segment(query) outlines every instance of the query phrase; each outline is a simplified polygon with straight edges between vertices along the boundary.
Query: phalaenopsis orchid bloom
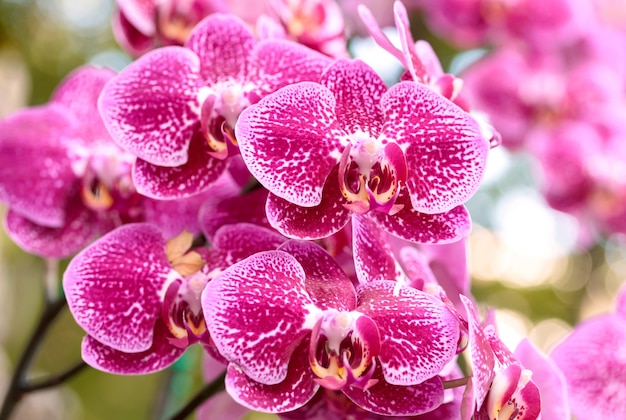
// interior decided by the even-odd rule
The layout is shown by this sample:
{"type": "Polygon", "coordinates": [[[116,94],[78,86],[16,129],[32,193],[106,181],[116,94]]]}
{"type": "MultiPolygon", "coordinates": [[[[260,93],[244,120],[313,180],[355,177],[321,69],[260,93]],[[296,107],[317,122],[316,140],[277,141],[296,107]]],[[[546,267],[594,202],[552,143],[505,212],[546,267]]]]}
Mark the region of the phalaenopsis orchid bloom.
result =
{"type": "Polygon", "coordinates": [[[257,41],[243,22],[231,15],[213,14],[197,25],[183,47],[174,46],[158,49],[146,54],[132,64],[106,85],[100,98],[99,107],[106,125],[115,141],[138,158],[133,168],[133,180],[138,190],[145,195],[158,198],[178,198],[190,196],[206,190],[228,166],[227,158],[237,153],[233,129],[241,111],[261,98],[283,86],[305,80],[316,80],[331,59],[301,45],[284,40],[257,41]]]}
{"type": "Polygon", "coordinates": [[[238,224],[223,227],[216,233],[211,247],[192,247],[193,235],[188,232],[167,240],[156,226],[148,224],[130,224],[117,229],[95,242],[73,258],[64,275],[63,285],[70,309],[76,321],[87,333],[82,345],[82,356],[87,363],[103,371],[127,374],[149,373],[165,368],[178,359],[189,345],[199,342],[208,347],[212,345],[200,301],[200,296],[206,285],[216,274],[230,265],[257,252],[274,249],[287,239],[256,225],[238,224]]]}
{"type": "Polygon", "coordinates": [[[277,413],[295,410],[309,402],[321,388],[342,392],[357,405],[370,412],[386,415],[415,415],[434,410],[442,404],[444,396],[442,381],[438,375],[456,354],[459,337],[459,320],[444,303],[430,295],[388,280],[376,281],[355,287],[328,253],[313,243],[290,241],[278,247],[276,251],[258,253],[232,266],[215,277],[206,287],[201,297],[209,331],[219,352],[229,361],[226,378],[226,389],[236,401],[255,410],[277,413]]]}
{"type": "Polygon", "coordinates": [[[422,242],[447,242],[459,239],[469,231],[469,219],[463,204],[476,191],[484,170],[489,145],[475,120],[460,108],[422,84],[406,81],[388,88],[374,70],[359,60],[339,59],[326,70],[318,83],[304,82],[284,87],[243,111],[235,130],[243,160],[257,180],[270,191],[267,206],[268,221],[279,231],[289,237],[308,239],[327,237],[343,228],[354,215],[373,218],[390,233],[411,241],[422,242]]]}

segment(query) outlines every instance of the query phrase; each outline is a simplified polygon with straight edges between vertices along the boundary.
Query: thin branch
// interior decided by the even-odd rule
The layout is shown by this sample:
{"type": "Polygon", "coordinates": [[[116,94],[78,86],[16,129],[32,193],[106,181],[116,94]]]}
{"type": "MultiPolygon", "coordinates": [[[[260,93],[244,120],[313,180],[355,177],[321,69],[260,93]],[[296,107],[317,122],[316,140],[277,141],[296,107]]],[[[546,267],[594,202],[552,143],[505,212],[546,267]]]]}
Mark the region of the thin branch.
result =
{"type": "Polygon", "coordinates": [[[218,392],[224,389],[224,385],[225,373],[224,373],[200,390],[189,402],[170,418],[170,420],[183,420],[190,415],[204,402],[218,392]]]}
{"type": "Polygon", "coordinates": [[[81,361],[65,371],[59,374],[54,375],[48,378],[31,383],[23,383],[20,387],[23,393],[27,393],[44,389],[55,386],[61,384],[75,375],[81,371],[88,366],[85,362],[81,360],[81,361]]]}
{"type": "Polygon", "coordinates": [[[25,349],[20,358],[12,378],[4,401],[0,413],[0,420],[7,420],[17,404],[26,393],[23,389],[22,385],[31,364],[43,339],[46,335],[48,329],[59,314],[66,305],[66,301],[63,297],[51,302],[46,301],[44,310],[35,329],[28,342],[25,349]]]}

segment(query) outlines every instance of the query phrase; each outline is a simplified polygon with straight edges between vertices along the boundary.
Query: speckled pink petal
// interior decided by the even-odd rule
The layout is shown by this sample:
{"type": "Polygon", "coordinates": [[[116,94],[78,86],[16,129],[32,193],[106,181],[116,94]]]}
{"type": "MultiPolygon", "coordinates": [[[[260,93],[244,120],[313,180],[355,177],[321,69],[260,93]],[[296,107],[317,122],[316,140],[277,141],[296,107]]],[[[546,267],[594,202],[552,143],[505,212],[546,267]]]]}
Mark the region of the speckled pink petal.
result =
{"type": "Polygon", "coordinates": [[[77,127],[80,137],[78,141],[89,145],[101,142],[110,142],[110,136],[105,127],[97,108],[98,98],[104,86],[116,73],[106,68],[99,68],[92,66],[82,66],[69,74],[55,90],[51,98],[51,102],[63,105],[78,121],[77,127]]]}
{"type": "Polygon", "coordinates": [[[613,315],[603,315],[585,321],[578,325],[570,335],[552,351],[551,357],[564,374],[567,384],[572,415],[576,418],[583,419],[606,419],[615,418],[616,413],[626,413],[626,360],[623,353],[626,348],[626,321],[619,316],[613,315]]]}
{"type": "Polygon", "coordinates": [[[224,268],[236,263],[258,252],[265,251],[275,250],[287,239],[274,231],[263,227],[248,223],[236,223],[238,224],[225,225],[217,230],[212,242],[212,247],[220,253],[215,257],[222,263],[224,268]]]}
{"type": "Polygon", "coordinates": [[[324,310],[329,309],[348,312],[356,308],[356,293],[352,282],[333,258],[322,248],[313,242],[295,241],[291,240],[280,246],[279,250],[289,253],[301,264],[305,272],[306,280],[305,279],[306,290],[316,306],[324,310]]]}
{"type": "Polygon", "coordinates": [[[92,337],[103,344],[124,352],[140,352],[148,350],[153,344],[153,331],[161,310],[161,305],[164,292],[163,288],[168,279],[178,276],[173,270],[167,259],[165,252],[166,242],[158,228],[148,224],[129,224],[121,227],[104,236],[73,258],[64,274],[63,285],[70,310],[78,324],[92,337]]]}
{"type": "Polygon", "coordinates": [[[288,201],[301,206],[312,207],[320,204],[325,180],[333,167],[338,163],[342,150],[341,141],[347,141],[345,135],[339,128],[335,114],[335,100],[331,92],[321,85],[310,82],[301,82],[281,89],[244,110],[240,116],[235,128],[241,154],[249,170],[261,184],[274,194],[288,201]]]}
{"type": "Polygon", "coordinates": [[[390,244],[387,238],[387,234],[373,219],[366,216],[353,215],[352,220],[353,248],[354,261],[357,277],[361,283],[365,283],[378,280],[406,280],[403,271],[394,255],[390,244]]]}
{"type": "Polygon", "coordinates": [[[200,134],[196,133],[189,146],[189,158],[187,162],[179,166],[174,167],[158,166],[142,159],[137,159],[132,170],[133,183],[140,194],[157,199],[177,199],[189,197],[204,192],[213,185],[227,168],[227,161],[215,158],[209,154],[211,150],[206,142],[202,139],[200,134]]]}
{"type": "Polygon", "coordinates": [[[270,226],[265,211],[265,205],[267,198],[267,190],[260,188],[244,195],[236,195],[229,197],[220,197],[214,195],[205,202],[201,209],[199,214],[200,222],[204,233],[207,238],[212,238],[215,233],[220,227],[225,225],[243,222],[250,223],[269,228],[270,226]]]}
{"type": "Polygon", "coordinates": [[[440,373],[443,367],[455,356],[460,333],[458,320],[442,301],[428,294],[392,281],[378,281],[357,286],[357,310],[372,318],[376,323],[380,331],[382,343],[379,358],[386,382],[397,385],[416,385],[440,373]]]}
{"type": "Polygon", "coordinates": [[[217,14],[212,14],[196,25],[184,46],[199,56],[200,66],[200,75],[205,84],[211,85],[219,81],[233,80],[243,82],[251,71],[251,55],[256,41],[253,35],[243,21],[233,15],[217,14]]]}
{"type": "Polygon", "coordinates": [[[202,305],[208,328],[218,350],[226,359],[240,367],[246,376],[254,381],[269,385],[277,384],[284,381],[288,374],[288,365],[295,348],[310,331],[314,323],[312,311],[319,311],[313,304],[305,289],[305,274],[301,265],[290,255],[280,251],[268,251],[258,253],[232,266],[215,277],[205,288],[202,295],[202,305]]]}
{"type": "Polygon", "coordinates": [[[294,352],[294,356],[290,362],[288,371],[283,381],[276,384],[268,385],[256,382],[244,374],[244,372],[234,364],[229,365],[225,382],[227,392],[239,403],[256,411],[272,413],[277,413],[295,410],[304,405],[313,398],[320,386],[313,380],[314,376],[306,356],[306,346],[301,345],[294,352]]]}
{"type": "Polygon", "coordinates": [[[340,201],[331,199],[324,199],[320,205],[313,207],[300,207],[272,194],[269,194],[266,205],[266,209],[268,220],[271,226],[287,237],[306,240],[314,240],[329,237],[343,228],[351,220],[351,212],[343,207],[340,201]]]}
{"type": "Polygon", "coordinates": [[[144,351],[133,353],[127,353],[112,348],[99,342],[89,335],[84,338],[82,344],[82,357],[85,362],[92,367],[105,372],[122,375],[136,375],[152,373],[167,368],[182,356],[185,350],[170,343],[168,336],[169,332],[162,321],[158,321],[155,326],[154,331],[154,340],[151,346],[144,351]]]}
{"type": "Polygon", "coordinates": [[[388,232],[400,238],[411,242],[431,244],[442,244],[456,241],[469,234],[471,227],[470,215],[464,206],[459,206],[443,213],[437,214],[430,214],[422,213],[413,209],[407,197],[401,195],[395,203],[404,205],[403,209],[392,216],[382,212],[369,212],[367,216],[372,218],[388,232]]]}
{"type": "Polygon", "coordinates": [[[303,81],[317,82],[325,68],[329,66],[332,61],[329,57],[295,42],[278,39],[259,42],[253,53],[257,70],[252,77],[254,82],[257,86],[253,92],[261,98],[287,85],[303,81]]]}
{"type": "Polygon", "coordinates": [[[324,72],[319,82],[327,87],[333,94],[336,101],[335,112],[339,123],[343,130],[350,134],[365,133],[373,138],[377,138],[382,127],[383,119],[381,104],[381,99],[387,88],[384,82],[376,72],[366,64],[359,60],[339,59],[324,72]]]}
{"type": "Polygon", "coordinates": [[[68,156],[67,142],[75,135],[77,121],[69,115],[63,106],[55,105],[48,105],[23,110],[11,115],[0,122],[0,200],[21,215],[42,226],[61,227],[65,224],[66,208],[69,199],[79,191],[80,183],[71,168],[71,162],[68,156]]]}
{"type": "Polygon", "coordinates": [[[167,47],[149,52],[131,64],[105,86],[99,99],[99,108],[106,127],[115,141],[122,147],[144,160],[156,165],[173,167],[184,164],[188,159],[187,152],[191,138],[199,125],[200,104],[197,96],[200,82],[198,77],[199,67],[198,57],[191,51],[182,47],[167,47]]]}
{"type": "Polygon", "coordinates": [[[471,365],[472,375],[473,391],[476,403],[474,408],[476,409],[481,407],[488,393],[494,375],[495,357],[492,349],[480,323],[475,305],[468,297],[461,295],[461,300],[465,307],[468,319],[469,341],[466,351],[471,365]]]}
{"type": "Polygon", "coordinates": [[[484,172],[489,144],[482,136],[478,123],[466,112],[424,85],[410,82],[402,82],[393,86],[384,96],[382,100],[386,121],[381,138],[396,142],[404,149],[408,170],[407,186],[413,207],[417,211],[428,213],[439,213],[450,210],[468,200],[476,192],[484,172]]]}
{"type": "Polygon", "coordinates": [[[11,210],[8,212],[5,225],[7,234],[18,246],[27,252],[48,258],[66,258],[81,250],[93,240],[98,234],[102,233],[94,213],[79,204],[70,210],[65,225],[55,228],[39,225],[11,210]]]}
{"type": "Polygon", "coordinates": [[[366,410],[380,415],[391,416],[410,416],[422,414],[436,409],[443,403],[444,391],[441,379],[437,376],[416,385],[408,386],[400,386],[387,383],[379,367],[372,378],[380,381],[366,391],[356,387],[348,387],[342,391],[356,404],[366,410]]]}

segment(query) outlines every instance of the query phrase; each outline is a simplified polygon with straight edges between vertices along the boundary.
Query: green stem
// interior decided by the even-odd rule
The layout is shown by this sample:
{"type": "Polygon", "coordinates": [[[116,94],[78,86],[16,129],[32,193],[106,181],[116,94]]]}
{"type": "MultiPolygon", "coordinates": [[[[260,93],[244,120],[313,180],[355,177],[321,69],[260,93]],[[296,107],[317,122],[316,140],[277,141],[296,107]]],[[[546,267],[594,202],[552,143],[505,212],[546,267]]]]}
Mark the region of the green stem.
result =
{"type": "Polygon", "coordinates": [[[170,418],[170,420],[183,420],[193,413],[201,404],[218,392],[224,389],[224,383],[225,373],[224,373],[208,384],[197,393],[189,402],[170,418]]]}

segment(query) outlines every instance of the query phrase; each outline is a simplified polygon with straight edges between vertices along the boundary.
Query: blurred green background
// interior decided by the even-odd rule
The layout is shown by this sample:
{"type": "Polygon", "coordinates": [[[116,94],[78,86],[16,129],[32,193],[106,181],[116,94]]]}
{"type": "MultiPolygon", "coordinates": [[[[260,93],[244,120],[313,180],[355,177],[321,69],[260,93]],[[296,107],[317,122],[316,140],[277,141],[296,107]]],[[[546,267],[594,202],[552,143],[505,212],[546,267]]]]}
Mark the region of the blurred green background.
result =
{"type": "MultiPolygon", "coordinates": [[[[547,209],[536,191],[532,166],[528,157],[496,149],[492,155],[484,185],[468,206],[475,223],[470,242],[470,267],[474,279],[473,290],[478,301],[497,310],[497,318],[504,341],[512,347],[522,337],[527,336],[544,351],[548,351],[580,320],[612,309],[612,301],[626,274],[625,238],[617,236],[602,240],[587,250],[576,250],[577,227],[573,218],[547,209]]],[[[87,62],[108,66],[119,70],[132,60],[117,47],[110,30],[110,17],[114,7],[112,0],[0,0],[0,118],[22,107],[46,102],[57,83],[74,68],[87,62]]],[[[113,376],[87,368],[63,386],[30,395],[21,402],[14,419],[142,419],[155,418],[185,403],[201,385],[199,363],[201,355],[199,348],[193,348],[176,368],[175,376],[171,371],[136,377],[113,376]],[[174,391],[168,400],[163,398],[166,388],[174,391]]],[[[0,231],[0,392],[3,396],[12,371],[42,308],[45,270],[43,261],[20,250],[0,231]]],[[[65,310],[48,335],[31,373],[31,377],[42,377],[75,364],[80,358],[80,344],[83,334],[65,310]]],[[[415,37],[430,40],[445,66],[449,66],[458,52],[428,33],[415,15],[415,37]]],[[[0,208],[2,216],[7,209],[0,208]]]]}

